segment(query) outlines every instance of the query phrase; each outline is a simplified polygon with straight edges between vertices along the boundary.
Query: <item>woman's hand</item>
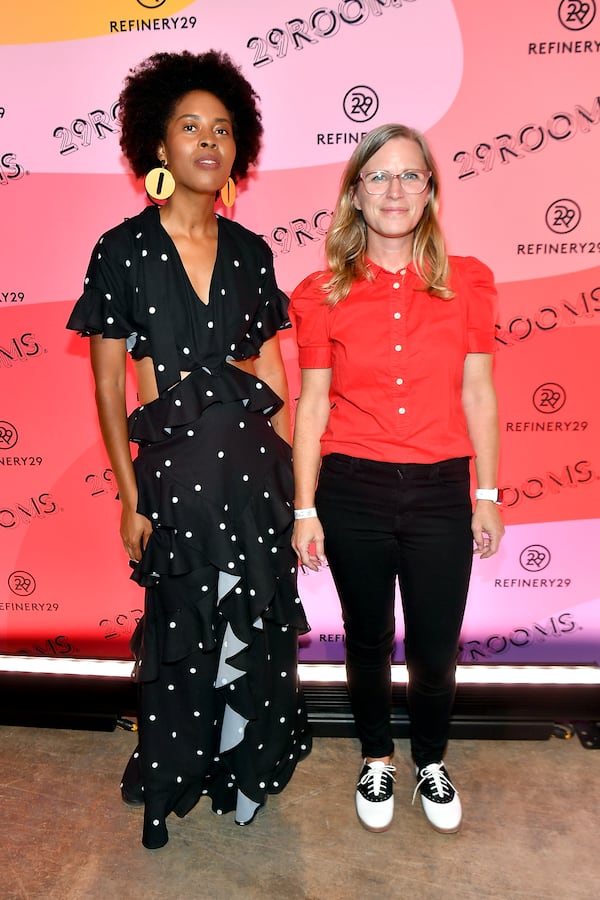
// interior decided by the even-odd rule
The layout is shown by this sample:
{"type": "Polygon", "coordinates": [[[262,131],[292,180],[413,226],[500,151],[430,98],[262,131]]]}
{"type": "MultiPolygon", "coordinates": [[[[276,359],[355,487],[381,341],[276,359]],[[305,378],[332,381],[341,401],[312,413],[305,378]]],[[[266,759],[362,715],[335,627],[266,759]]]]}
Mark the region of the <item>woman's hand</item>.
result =
{"type": "Polygon", "coordinates": [[[473,551],[483,559],[490,557],[497,552],[505,530],[497,504],[488,500],[479,500],[476,504],[472,519],[472,534],[477,548],[473,551]]]}
{"type": "Polygon", "coordinates": [[[324,550],[324,534],[319,518],[315,517],[300,519],[295,521],[292,539],[292,546],[298,557],[300,565],[317,572],[321,566],[327,563],[324,550]],[[310,550],[312,545],[314,552],[310,550]]]}
{"type": "Polygon", "coordinates": [[[124,548],[132,562],[140,562],[142,554],[146,547],[152,531],[152,524],[148,519],[134,510],[123,507],[121,515],[120,533],[124,548]]]}

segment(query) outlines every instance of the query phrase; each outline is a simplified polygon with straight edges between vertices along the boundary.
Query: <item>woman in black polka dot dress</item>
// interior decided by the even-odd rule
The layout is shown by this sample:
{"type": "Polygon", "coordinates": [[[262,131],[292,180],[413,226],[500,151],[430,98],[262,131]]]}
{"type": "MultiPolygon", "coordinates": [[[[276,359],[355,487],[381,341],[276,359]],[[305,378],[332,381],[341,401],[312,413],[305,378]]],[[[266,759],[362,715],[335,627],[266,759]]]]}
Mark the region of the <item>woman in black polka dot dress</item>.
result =
{"type": "Polygon", "coordinates": [[[82,293],[67,326],[90,338],[100,426],[119,489],[122,539],[133,569],[132,578],[146,589],[145,614],[132,639],[139,690],[139,746],[126,767],[122,787],[124,801],[145,806],[143,844],[152,850],[167,843],[166,817],[172,812],[182,817],[207,793],[217,814],[234,811],[237,824],[249,824],[269,793],[278,793],[291,777],[297,761],[311,750],[297,677],[297,636],[309,630],[296,587],[296,559],[291,547],[293,489],[286,379],[278,342],[278,330],[289,326],[286,297],[276,286],[271,252],[261,237],[214,213],[214,197],[230,177],[242,179],[258,155],[262,130],[253,89],[226,55],[212,51],[204,54],[157,53],[130,72],[120,98],[123,150],[136,176],[162,165],[175,178],[174,192],[162,206],[151,206],[101,236],[93,252],[82,293]],[[125,406],[126,352],[134,359],[140,405],[127,420],[125,406]],[[138,455],[132,461],[129,440],[138,444],[138,455]]]}

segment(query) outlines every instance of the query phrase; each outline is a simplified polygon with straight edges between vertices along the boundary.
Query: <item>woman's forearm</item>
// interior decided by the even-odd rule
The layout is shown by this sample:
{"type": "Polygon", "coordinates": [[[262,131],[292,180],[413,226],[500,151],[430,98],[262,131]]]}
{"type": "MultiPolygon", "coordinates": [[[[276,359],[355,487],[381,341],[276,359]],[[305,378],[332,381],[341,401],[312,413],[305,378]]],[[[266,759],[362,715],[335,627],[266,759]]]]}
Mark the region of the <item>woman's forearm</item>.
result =
{"type": "Polygon", "coordinates": [[[110,390],[96,386],[96,403],[100,427],[104,443],[118,488],[120,499],[124,507],[135,509],[137,505],[137,487],[131,455],[128,434],[125,400],[120,391],[114,389],[110,390]]]}
{"type": "Polygon", "coordinates": [[[468,432],[475,454],[474,459],[478,488],[497,488],[499,452],[499,430],[497,400],[491,372],[491,358],[485,354],[472,354],[467,360],[463,390],[463,407],[466,419],[468,432]]]}
{"type": "Polygon", "coordinates": [[[90,346],[92,367],[95,383],[95,395],[98,417],[104,445],[108,455],[119,492],[119,497],[124,507],[135,510],[137,503],[137,488],[129,442],[125,393],[126,368],[125,361],[125,346],[123,341],[105,339],[100,335],[96,335],[91,338],[90,346]]]}
{"type": "Polygon", "coordinates": [[[328,392],[316,396],[304,392],[303,388],[296,413],[293,447],[293,455],[295,490],[295,507],[298,509],[314,507],[316,485],[320,466],[321,454],[320,439],[327,426],[330,409],[328,392]]]}

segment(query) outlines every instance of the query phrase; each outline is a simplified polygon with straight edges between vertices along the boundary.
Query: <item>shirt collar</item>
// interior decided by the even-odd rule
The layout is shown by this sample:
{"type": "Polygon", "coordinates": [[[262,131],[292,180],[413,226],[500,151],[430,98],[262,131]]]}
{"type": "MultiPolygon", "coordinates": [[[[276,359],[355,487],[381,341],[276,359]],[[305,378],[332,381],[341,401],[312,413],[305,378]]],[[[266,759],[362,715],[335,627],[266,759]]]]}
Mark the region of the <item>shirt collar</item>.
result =
{"type": "MultiPolygon", "coordinates": [[[[389,271],[385,269],[377,264],[367,256],[365,254],[365,265],[372,273],[375,279],[382,273],[391,277],[395,277],[401,274],[401,270],[395,273],[389,271]]],[[[414,261],[411,261],[406,267],[405,271],[409,271],[414,274],[416,274],[416,270],[414,265],[414,261]]]]}

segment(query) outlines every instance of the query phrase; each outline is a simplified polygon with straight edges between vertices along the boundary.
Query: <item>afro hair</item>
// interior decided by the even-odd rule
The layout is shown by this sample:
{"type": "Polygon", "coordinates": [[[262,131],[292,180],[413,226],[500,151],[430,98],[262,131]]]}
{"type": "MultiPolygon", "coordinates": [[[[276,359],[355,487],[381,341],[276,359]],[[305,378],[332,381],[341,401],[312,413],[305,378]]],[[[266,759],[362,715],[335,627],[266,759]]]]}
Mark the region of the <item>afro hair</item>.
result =
{"type": "Polygon", "coordinates": [[[140,178],[157,165],[157,150],[166,133],[167,125],[177,103],[188,92],[197,90],[209,92],[218,98],[232,117],[236,154],[231,174],[235,181],[243,180],[259,155],[263,130],[260,112],[257,105],[259,98],[240,70],[226,53],[211,50],[201,54],[193,54],[188,51],[176,53],[159,52],[151,56],[132,69],[126,79],[119,100],[119,116],[121,127],[120,144],[134,174],[140,178]]]}

